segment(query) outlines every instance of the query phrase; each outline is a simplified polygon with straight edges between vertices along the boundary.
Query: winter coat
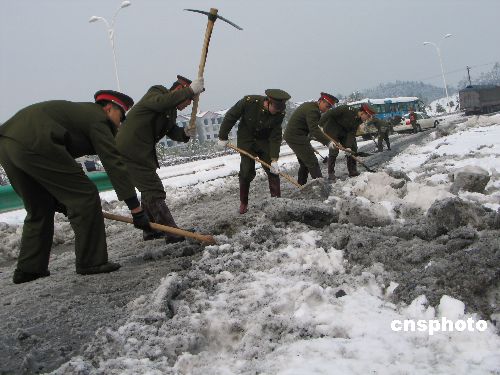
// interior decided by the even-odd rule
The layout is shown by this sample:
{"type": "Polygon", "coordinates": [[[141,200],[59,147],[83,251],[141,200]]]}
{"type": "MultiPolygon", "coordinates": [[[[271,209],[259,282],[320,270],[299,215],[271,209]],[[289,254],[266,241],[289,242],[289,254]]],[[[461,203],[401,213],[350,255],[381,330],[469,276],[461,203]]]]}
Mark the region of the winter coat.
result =
{"type": "Polygon", "coordinates": [[[284,133],[284,138],[287,143],[302,144],[309,144],[311,139],[315,140],[325,145],[328,145],[330,141],[321,131],[318,126],[321,115],[317,102],[307,102],[300,105],[293,113],[288,123],[284,133]]]}
{"type": "MultiPolygon", "coordinates": [[[[125,200],[136,196],[134,187],[130,181],[128,173],[115,144],[116,127],[108,118],[100,105],[93,103],[78,103],[61,100],[54,100],[31,105],[19,111],[0,128],[0,137],[7,137],[13,139],[32,151],[54,160],[67,159],[68,152],[74,159],[86,155],[98,155],[120,200],[125,200]]],[[[72,164],[60,165],[64,173],[74,173],[81,172],[81,168],[76,162],[72,164]]],[[[65,181],[62,177],[60,183],[63,185],[65,181]]]]}
{"type": "Polygon", "coordinates": [[[120,129],[116,138],[117,146],[121,154],[132,160],[139,161],[149,164],[154,168],[158,167],[155,148],[156,143],[165,136],[167,136],[176,141],[187,142],[190,138],[185,135],[183,128],[176,125],[177,109],[177,105],[193,97],[192,89],[187,88],[171,91],[160,85],[156,85],[151,87],[138,103],[134,105],[127,115],[127,118],[120,129]]]}
{"type": "Polygon", "coordinates": [[[362,121],[358,114],[358,109],[344,105],[332,109],[326,112],[322,117],[319,124],[328,135],[336,140],[343,139],[342,146],[353,149],[356,148],[356,133],[359,126],[361,125],[362,121]]]}
{"type": "Polygon", "coordinates": [[[252,146],[257,142],[261,143],[267,143],[269,147],[269,154],[272,159],[278,159],[279,155],[282,138],[282,129],[281,125],[284,118],[284,112],[279,113],[272,115],[264,106],[265,96],[253,95],[249,95],[238,101],[226,114],[219,130],[219,139],[227,141],[229,133],[238,120],[240,121],[238,126],[237,137],[237,146],[247,151],[252,150],[252,146]]]}

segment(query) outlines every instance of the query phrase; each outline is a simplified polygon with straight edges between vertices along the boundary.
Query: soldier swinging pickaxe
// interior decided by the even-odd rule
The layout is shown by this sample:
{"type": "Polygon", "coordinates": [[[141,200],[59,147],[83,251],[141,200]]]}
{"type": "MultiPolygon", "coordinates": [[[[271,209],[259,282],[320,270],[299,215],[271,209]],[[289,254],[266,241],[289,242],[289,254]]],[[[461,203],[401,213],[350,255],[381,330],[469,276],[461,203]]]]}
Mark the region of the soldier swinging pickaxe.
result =
{"type": "MultiPolygon", "coordinates": [[[[200,13],[208,16],[208,21],[202,51],[198,74],[198,77],[203,77],[204,70],[207,57],[210,40],[215,21],[218,19],[220,19],[226,22],[239,30],[242,30],[242,28],[218,14],[218,9],[214,8],[210,8],[210,12],[192,9],[183,9],[189,11],[200,13]]],[[[192,110],[189,126],[190,130],[191,129],[196,127],[196,116],[198,107],[199,97],[200,96],[196,96],[193,101],[192,110]]]]}

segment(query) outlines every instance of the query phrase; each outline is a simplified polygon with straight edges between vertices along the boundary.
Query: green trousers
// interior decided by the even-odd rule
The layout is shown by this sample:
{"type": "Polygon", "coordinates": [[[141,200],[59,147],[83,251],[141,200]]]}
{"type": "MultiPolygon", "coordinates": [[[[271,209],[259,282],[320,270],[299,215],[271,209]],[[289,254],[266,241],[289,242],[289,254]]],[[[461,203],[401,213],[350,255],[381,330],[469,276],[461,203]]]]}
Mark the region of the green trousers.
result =
{"type": "Polygon", "coordinates": [[[48,269],[49,257],[53,239],[54,227],[54,218],[56,199],[66,207],[69,221],[75,233],[75,243],[76,267],[91,267],[106,263],[108,259],[104,223],[99,195],[96,186],[89,179],[63,146],[54,144],[52,155],[39,155],[14,140],[4,137],[0,137],[0,161],[15,191],[22,199],[27,213],[24,223],[21,241],[20,253],[18,258],[17,269],[31,273],[43,273],[48,269]]]}
{"type": "MultiPolygon", "coordinates": [[[[271,165],[271,159],[269,149],[269,142],[266,140],[256,140],[253,142],[239,142],[238,147],[252,155],[257,157],[266,163],[271,165]]],[[[239,178],[243,181],[250,183],[254,179],[256,175],[255,166],[256,161],[248,156],[241,155],[240,169],[239,174],[239,178]]],[[[267,175],[269,175],[269,168],[262,166],[267,175]]]]}
{"type": "Polygon", "coordinates": [[[154,155],[152,156],[152,160],[145,161],[139,160],[133,160],[122,154],[122,158],[126,166],[130,176],[130,178],[135,187],[141,192],[141,199],[147,200],[160,199],[165,200],[166,195],[163,184],[156,171],[156,164],[154,155]]]}

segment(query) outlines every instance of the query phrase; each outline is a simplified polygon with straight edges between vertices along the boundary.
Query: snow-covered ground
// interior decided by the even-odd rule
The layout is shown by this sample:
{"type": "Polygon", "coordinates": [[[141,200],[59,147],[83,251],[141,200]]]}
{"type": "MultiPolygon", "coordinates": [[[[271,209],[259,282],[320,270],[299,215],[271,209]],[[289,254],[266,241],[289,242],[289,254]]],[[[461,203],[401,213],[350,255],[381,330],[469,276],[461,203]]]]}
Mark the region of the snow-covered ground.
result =
{"type": "Polygon", "coordinates": [[[441,116],[446,115],[446,112],[438,112],[437,108],[438,104],[444,109],[447,110],[447,103],[453,102],[453,106],[449,108],[449,112],[453,113],[459,111],[459,95],[460,94],[456,93],[449,96],[449,102],[446,97],[438,99],[433,101],[426,107],[426,111],[428,115],[433,116],[441,116]]]}
{"type": "MultiPolygon", "coordinates": [[[[500,207],[500,120],[498,116],[471,117],[460,123],[451,118],[427,136],[425,144],[411,146],[394,158],[376,173],[364,173],[352,179],[307,184],[302,195],[321,198],[314,201],[302,201],[298,192],[279,201],[266,198],[261,202],[252,202],[248,218],[220,218],[220,227],[238,229],[216,235],[218,245],[205,247],[200,258],[186,274],[166,273],[155,290],[127,303],[127,320],[118,328],[101,328],[83,352],[55,370],[55,374],[400,374],[500,374],[500,336],[491,319],[499,317],[498,292],[488,307],[494,314],[489,317],[451,296],[418,294],[417,281],[413,284],[411,302],[395,296],[399,286],[386,269],[390,265],[373,260],[366,266],[361,256],[372,249],[364,244],[364,234],[381,232],[391,225],[404,225],[435,214],[439,201],[450,202],[457,198],[482,212],[482,221],[468,225],[451,227],[443,233],[430,235],[429,247],[481,237],[499,261],[498,236],[500,207]],[[454,320],[487,319],[486,329],[472,332],[404,332],[391,329],[394,322],[411,319],[428,321],[443,318],[454,320]],[[451,191],[455,172],[466,165],[473,171],[485,170],[490,178],[483,192],[451,191]],[[358,246],[353,240],[359,232],[358,246]]],[[[181,204],[203,199],[236,184],[239,155],[222,157],[160,169],[170,202],[181,204]]],[[[17,255],[23,210],[0,214],[0,259],[14,259],[17,255]]],[[[128,212],[112,192],[101,193],[105,208],[121,214],[128,212]]],[[[424,240],[413,235],[409,226],[407,247],[416,247],[412,257],[427,257],[424,240]]],[[[62,243],[71,239],[71,229],[62,216],[57,216],[56,233],[62,243]]],[[[296,168],[296,158],[284,145],[280,162],[286,171],[296,168]]],[[[442,265],[431,260],[425,268],[439,274],[442,265]]],[[[384,239],[397,248],[400,239],[392,233],[384,239]]],[[[495,263],[488,270],[498,279],[500,263],[495,263]]],[[[418,261],[406,255],[401,262],[416,265],[418,261]]],[[[474,257],[474,249],[465,248],[463,255],[474,257]]],[[[445,251],[454,256],[454,244],[445,251]]]]}

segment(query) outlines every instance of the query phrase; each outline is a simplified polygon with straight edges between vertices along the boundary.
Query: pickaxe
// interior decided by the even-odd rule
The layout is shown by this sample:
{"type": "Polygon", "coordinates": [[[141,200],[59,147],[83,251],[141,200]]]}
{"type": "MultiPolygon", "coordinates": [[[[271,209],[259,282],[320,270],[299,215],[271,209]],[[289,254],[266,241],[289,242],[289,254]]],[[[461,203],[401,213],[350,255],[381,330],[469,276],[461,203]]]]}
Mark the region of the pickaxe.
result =
{"type": "MultiPolygon", "coordinates": [[[[215,239],[210,235],[204,235],[188,231],[178,228],[176,228],[155,223],[150,223],[151,228],[162,232],[174,234],[180,236],[189,237],[199,241],[207,245],[212,245],[216,244],[215,239]]],[[[103,217],[112,220],[133,224],[132,218],[114,214],[103,211],[103,217]]]]}
{"type": "MultiPolygon", "coordinates": [[[[183,10],[200,13],[208,16],[208,19],[202,51],[199,67],[198,73],[198,77],[203,77],[204,70],[208,52],[208,49],[214,24],[217,19],[221,19],[239,30],[242,30],[242,28],[218,14],[218,9],[212,7],[209,12],[199,10],[191,9],[185,9],[183,10]]],[[[191,116],[189,124],[190,129],[197,127],[195,123],[199,100],[198,94],[193,101],[191,116]]]]}
{"type": "Polygon", "coordinates": [[[371,172],[375,172],[375,171],[367,166],[364,162],[360,160],[352,150],[346,148],[341,144],[328,135],[321,127],[318,127],[323,134],[332,142],[336,148],[346,153],[355,160],[363,166],[367,171],[371,172]]]}
{"type": "MultiPolygon", "coordinates": [[[[270,169],[271,167],[270,165],[263,161],[259,158],[255,156],[254,156],[246,151],[239,148],[229,143],[228,142],[226,146],[262,164],[262,166],[266,167],[270,169]]],[[[298,183],[297,181],[287,174],[282,172],[278,172],[279,174],[280,175],[286,179],[300,189],[302,189],[303,186],[298,183]]]]}

